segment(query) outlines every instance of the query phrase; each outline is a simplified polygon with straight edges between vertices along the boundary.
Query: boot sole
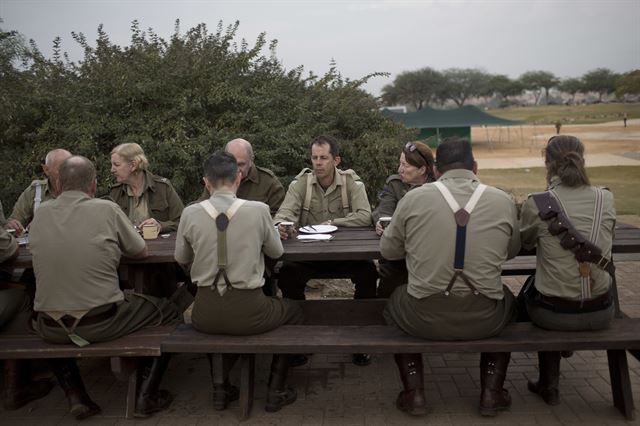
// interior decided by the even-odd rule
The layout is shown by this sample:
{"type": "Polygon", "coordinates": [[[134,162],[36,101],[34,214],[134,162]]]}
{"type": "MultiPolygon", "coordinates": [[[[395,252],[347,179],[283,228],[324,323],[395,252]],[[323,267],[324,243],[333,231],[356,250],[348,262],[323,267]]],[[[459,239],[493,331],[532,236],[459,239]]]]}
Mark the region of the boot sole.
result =
{"type": "Polygon", "coordinates": [[[537,386],[530,382],[528,382],[527,387],[530,392],[535,394],[541,397],[546,404],[552,406],[556,406],[560,404],[559,396],[558,392],[555,392],[555,395],[548,395],[548,391],[540,390],[537,386]]]}
{"type": "Polygon", "coordinates": [[[500,412],[507,411],[510,409],[510,405],[508,406],[492,408],[486,408],[480,407],[479,410],[480,415],[484,417],[496,417],[500,412]]]}

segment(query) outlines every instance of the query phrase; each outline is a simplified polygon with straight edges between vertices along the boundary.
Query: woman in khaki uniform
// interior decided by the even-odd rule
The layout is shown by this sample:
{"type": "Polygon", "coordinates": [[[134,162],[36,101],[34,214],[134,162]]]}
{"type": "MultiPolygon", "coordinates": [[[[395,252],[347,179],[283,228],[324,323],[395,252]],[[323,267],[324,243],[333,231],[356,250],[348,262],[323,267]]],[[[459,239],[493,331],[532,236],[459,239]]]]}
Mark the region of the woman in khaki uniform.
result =
{"type": "Polygon", "coordinates": [[[148,169],[149,163],[140,145],[133,143],[126,143],[116,146],[111,153],[111,172],[117,180],[117,184],[113,185],[110,192],[110,196],[121,208],[129,218],[133,224],[141,228],[146,225],[154,225],[158,227],[160,232],[176,231],[184,205],[182,201],[168,179],[152,174],[148,169]]]}
{"type": "MultiPolygon", "coordinates": [[[[409,191],[426,183],[436,181],[433,170],[434,160],[432,151],[426,144],[419,142],[408,142],[404,147],[399,159],[398,174],[390,175],[378,197],[379,202],[372,214],[377,234],[382,236],[383,228],[380,222],[380,217],[392,217],[401,198],[409,191]]],[[[381,258],[378,267],[380,278],[376,294],[380,298],[388,298],[398,286],[406,283],[408,279],[406,265],[404,260],[389,261],[381,258]]]]}
{"type": "MultiPolygon", "coordinates": [[[[539,210],[532,195],[523,205],[521,224],[521,236],[523,248],[537,247],[537,257],[536,274],[528,279],[518,299],[524,301],[529,318],[539,327],[552,330],[587,331],[607,328],[615,315],[611,287],[612,278],[608,272],[592,263],[579,264],[572,251],[562,248],[559,237],[564,234],[552,235],[549,230],[549,223],[539,218],[539,210]]],[[[561,135],[550,138],[545,151],[548,190],[578,232],[600,249],[604,258],[610,259],[616,217],[613,195],[607,190],[591,186],[584,165],[584,146],[577,137],[561,135]]],[[[529,390],[541,396],[548,405],[559,405],[558,381],[561,352],[539,352],[539,381],[528,383],[529,390]]]]}

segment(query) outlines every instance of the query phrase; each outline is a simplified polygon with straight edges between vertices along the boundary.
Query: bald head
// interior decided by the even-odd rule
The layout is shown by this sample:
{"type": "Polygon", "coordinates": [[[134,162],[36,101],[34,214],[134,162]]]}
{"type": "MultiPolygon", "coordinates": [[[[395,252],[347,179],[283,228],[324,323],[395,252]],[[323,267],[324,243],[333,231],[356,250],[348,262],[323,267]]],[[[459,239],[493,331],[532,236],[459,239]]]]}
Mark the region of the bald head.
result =
{"type": "Polygon", "coordinates": [[[225,151],[233,155],[238,163],[238,168],[241,172],[243,180],[246,178],[253,163],[254,156],[251,144],[246,140],[238,138],[228,142],[225,147],[225,151]]]}
{"type": "Polygon", "coordinates": [[[45,163],[42,167],[44,173],[48,178],[50,185],[50,191],[56,195],[60,193],[58,173],[60,165],[67,159],[73,155],[70,152],[64,149],[55,149],[46,154],[45,163]]]}
{"type": "Polygon", "coordinates": [[[68,191],[81,191],[86,193],[91,196],[95,195],[96,183],[96,171],[92,162],[84,156],[71,156],[64,161],[60,166],[59,171],[59,177],[61,192],[68,191]]]}

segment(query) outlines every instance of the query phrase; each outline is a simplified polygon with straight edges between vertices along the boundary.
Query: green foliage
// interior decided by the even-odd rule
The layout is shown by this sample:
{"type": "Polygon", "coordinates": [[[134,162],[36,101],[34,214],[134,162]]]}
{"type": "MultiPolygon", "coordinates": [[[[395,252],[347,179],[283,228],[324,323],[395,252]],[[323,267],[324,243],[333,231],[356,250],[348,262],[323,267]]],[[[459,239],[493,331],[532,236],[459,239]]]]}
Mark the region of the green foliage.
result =
{"type": "Polygon", "coordinates": [[[520,76],[519,80],[524,88],[532,91],[535,98],[535,105],[538,104],[543,88],[545,91],[545,99],[548,103],[549,90],[559,84],[559,80],[552,73],[545,71],[529,71],[520,76]]]}
{"type": "Polygon", "coordinates": [[[439,98],[441,94],[443,79],[442,74],[437,71],[427,67],[416,71],[409,71],[401,73],[395,78],[393,84],[384,86],[382,90],[382,99],[385,105],[409,104],[416,110],[422,109],[439,98]]]}
{"type": "Polygon", "coordinates": [[[615,87],[616,96],[620,98],[624,96],[625,94],[636,95],[640,94],[640,70],[635,70],[621,76],[617,81],[615,87]]]}
{"type": "Polygon", "coordinates": [[[445,99],[450,99],[454,101],[458,107],[462,107],[469,98],[485,94],[489,90],[488,83],[491,76],[477,69],[464,69],[452,68],[443,71],[444,85],[443,91],[445,99]]]}
{"type": "Polygon", "coordinates": [[[153,172],[170,179],[183,199],[188,203],[200,194],[201,166],[207,155],[233,138],[242,137],[252,142],[258,164],[272,169],[286,183],[308,163],[310,140],[319,134],[326,133],[337,137],[342,145],[344,166],[353,168],[364,180],[371,195],[375,194],[395,167],[402,142],[412,138],[413,134],[380,114],[374,99],[360,88],[374,73],[355,81],[342,78],[334,64],[324,76],[304,75],[302,67],[286,71],[276,56],[277,41],[268,41],[263,32],[251,46],[246,40],[236,41],[238,22],[224,27],[221,21],[213,33],[203,23],[181,34],[178,20],[173,35],[166,41],[151,30],[144,32],[135,20],[131,27],[131,43],[123,47],[113,44],[100,25],[95,43],[90,44],[82,33],[72,33],[74,40],[84,48],[84,58],[76,63],[69,61],[61,51],[60,40],[54,40],[54,56],[50,59],[43,58],[34,44],[28,49],[14,33],[0,33],[0,109],[0,164],[9,181],[0,190],[0,196],[7,211],[32,178],[41,158],[53,147],[63,147],[94,160],[98,170],[99,194],[106,194],[110,182],[110,151],[117,143],[139,142],[149,158],[153,172]],[[15,65],[25,53],[27,57],[21,69],[15,65]],[[11,49],[12,44],[19,43],[20,49],[11,49]]]}
{"type": "Polygon", "coordinates": [[[614,92],[619,75],[606,68],[598,68],[588,72],[582,77],[584,92],[597,92],[599,96],[599,100],[601,101],[603,95],[609,94],[614,92]]]}

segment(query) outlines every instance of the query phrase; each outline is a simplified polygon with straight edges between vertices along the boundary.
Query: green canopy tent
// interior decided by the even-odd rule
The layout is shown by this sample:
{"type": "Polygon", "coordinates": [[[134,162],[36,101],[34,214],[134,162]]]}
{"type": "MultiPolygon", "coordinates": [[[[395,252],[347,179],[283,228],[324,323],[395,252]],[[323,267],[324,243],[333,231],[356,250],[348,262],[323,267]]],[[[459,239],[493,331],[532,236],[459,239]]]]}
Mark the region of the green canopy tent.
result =
{"type": "Polygon", "coordinates": [[[420,129],[418,140],[428,140],[431,146],[436,146],[443,138],[456,136],[471,140],[471,127],[480,125],[485,126],[509,126],[522,124],[520,121],[509,120],[500,118],[484,112],[474,106],[468,105],[456,109],[446,110],[440,110],[428,107],[415,112],[405,113],[394,112],[386,109],[382,110],[382,114],[389,117],[395,121],[402,123],[408,128],[413,128],[420,129]]]}

